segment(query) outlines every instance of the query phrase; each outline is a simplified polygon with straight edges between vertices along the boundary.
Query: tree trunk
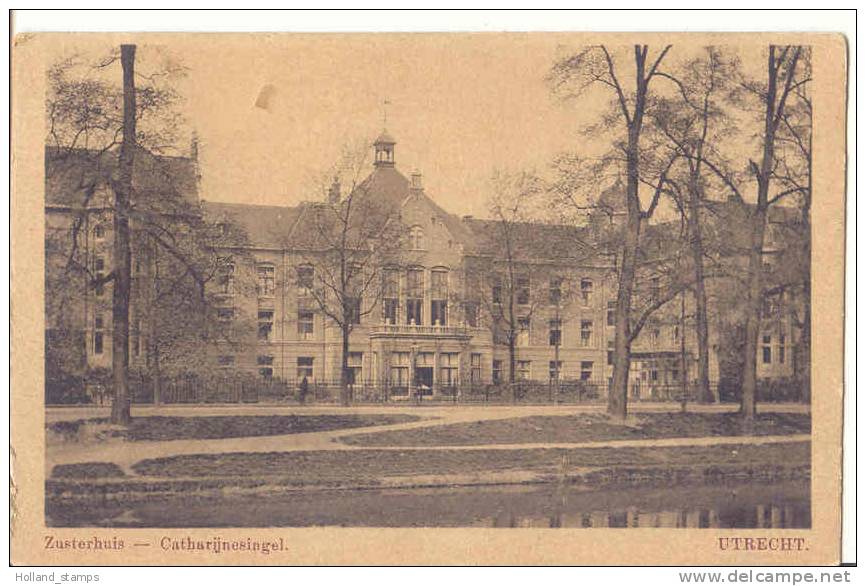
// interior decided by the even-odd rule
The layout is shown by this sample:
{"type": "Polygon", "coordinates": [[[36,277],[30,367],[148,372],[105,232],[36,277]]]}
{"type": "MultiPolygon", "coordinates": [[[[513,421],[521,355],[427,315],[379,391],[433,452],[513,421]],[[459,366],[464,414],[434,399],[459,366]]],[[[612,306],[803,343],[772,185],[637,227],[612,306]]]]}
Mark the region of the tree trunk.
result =
{"type": "Polygon", "coordinates": [[[763,260],[762,256],[766,217],[766,208],[759,206],[754,211],[752,218],[752,228],[748,268],[748,275],[746,307],[747,314],[745,327],[746,335],[744,350],[744,361],[741,412],[747,420],[752,420],[756,412],[757,374],[757,358],[758,340],[760,333],[762,299],[763,295],[763,260]]]}
{"type": "Polygon", "coordinates": [[[348,327],[344,325],[341,329],[341,344],[342,348],[341,355],[341,373],[340,386],[341,404],[344,406],[349,406],[350,402],[349,390],[348,369],[349,340],[350,332],[348,327]]]}
{"type": "Polygon", "coordinates": [[[132,182],[136,133],[136,105],[134,73],[135,45],[121,45],[121,60],[123,72],[123,137],[120,150],[119,177],[115,190],[115,196],[113,221],[114,225],[113,269],[114,275],[112,309],[113,322],[112,343],[112,361],[114,396],[111,417],[112,424],[127,425],[130,419],[129,372],[129,330],[130,274],[130,235],[128,215],[132,190],[132,182]]]}
{"type": "MultiPolygon", "coordinates": [[[[707,308],[707,299],[704,278],[704,253],[700,217],[700,193],[696,178],[692,177],[689,188],[689,212],[688,216],[689,232],[695,278],[694,296],[695,300],[695,323],[698,357],[697,370],[697,389],[698,401],[704,403],[711,403],[715,400],[710,388],[709,375],[709,342],[707,308]]],[[[685,330],[680,334],[685,337],[685,330]]]]}
{"type": "Polygon", "coordinates": [[[621,254],[621,265],[619,273],[619,283],[615,313],[614,367],[612,388],[608,391],[608,414],[619,419],[625,419],[627,415],[628,387],[628,376],[630,368],[630,322],[631,304],[636,266],[636,257],[639,244],[641,217],[640,203],[638,193],[639,171],[638,149],[639,129],[633,126],[629,130],[627,153],[627,200],[628,216],[621,254]]]}
{"type": "Polygon", "coordinates": [[[512,398],[513,402],[517,402],[516,375],[516,342],[515,338],[516,332],[512,329],[509,335],[508,343],[509,355],[509,381],[512,393],[512,398]]]}

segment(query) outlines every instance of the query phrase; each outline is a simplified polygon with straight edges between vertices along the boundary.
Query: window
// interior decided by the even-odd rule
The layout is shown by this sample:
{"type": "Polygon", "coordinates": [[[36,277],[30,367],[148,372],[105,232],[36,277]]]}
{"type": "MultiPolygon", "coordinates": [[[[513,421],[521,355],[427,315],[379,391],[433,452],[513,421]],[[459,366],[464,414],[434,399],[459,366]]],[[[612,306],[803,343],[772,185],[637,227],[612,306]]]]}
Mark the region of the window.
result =
{"type": "Polygon", "coordinates": [[[406,323],[410,325],[421,325],[423,322],[422,318],[423,290],[423,270],[415,268],[407,270],[407,288],[406,323]]]}
{"type": "Polygon", "coordinates": [[[95,225],[93,229],[93,234],[94,240],[99,241],[104,241],[106,233],[106,228],[104,223],[100,223],[95,225]]]}
{"type": "Polygon", "coordinates": [[[658,300],[660,293],[660,277],[653,277],[651,280],[651,297],[654,301],[658,300]]]}
{"type": "Polygon", "coordinates": [[[530,379],[531,375],[531,361],[517,361],[516,366],[516,380],[526,380],[530,379]]]}
{"type": "Polygon", "coordinates": [[[587,381],[592,380],[593,370],[593,361],[581,361],[580,366],[580,380],[587,381]]]}
{"type": "Polygon", "coordinates": [[[607,326],[615,326],[615,314],[617,302],[615,301],[610,301],[607,303],[607,307],[606,322],[607,326]]]}
{"type": "Polygon", "coordinates": [[[562,369],[562,361],[549,361],[549,380],[559,380],[562,369]]]}
{"type": "Polygon", "coordinates": [[[591,346],[593,324],[592,320],[581,320],[580,325],[580,338],[581,346],[586,347],[591,346]]]}
{"type": "Polygon", "coordinates": [[[447,301],[443,300],[431,300],[431,324],[441,326],[447,325],[447,301]]]}
{"type": "Polygon", "coordinates": [[[498,277],[493,277],[491,284],[491,297],[492,303],[496,304],[500,304],[502,299],[502,290],[501,279],[498,277]]]}
{"type": "Polygon", "coordinates": [[[482,372],[482,355],[478,353],[472,353],[470,357],[470,380],[472,384],[477,384],[481,382],[482,372]]]}
{"type": "Polygon", "coordinates": [[[492,362],[492,382],[495,384],[502,382],[502,359],[494,359],[492,362]]]}
{"type": "Polygon", "coordinates": [[[298,309],[297,316],[297,327],[298,339],[305,340],[313,339],[314,335],[314,311],[307,309],[298,309]]]}
{"type": "Polygon", "coordinates": [[[348,379],[349,384],[357,384],[363,381],[363,352],[349,352],[347,357],[348,379]]]}
{"type": "Polygon", "coordinates": [[[550,278],[549,287],[549,304],[556,305],[560,304],[562,296],[562,285],[563,279],[558,277],[550,278]]]}
{"type": "Polygon", "coordinates": [[[593,284],[592,280],[588,279],[581,279],[580,284],[580,294],[583,305],[589,305],[592,298],[593,284]]]}
{"type": "Polygon", "coordinates": [[[271,341],[271,337],[273,329],[274,315],[274,311],[258,311],[258,340],[267,342],[271,341]]]}
{"type": "Polygon", "coordinates": [[[519,346],[529,346],[530,342],[531,319],[528,317],[520,317],[517,321],[517,337],[516,344],[519,346]]]}
{"type": "Polygon", "coordinates": [[[410,325],[421,325],[422,321],[422,299],[413,299],[407,299],[406,314],[406,323],[410,325]]]}
{"type": "Polygon", "coordinates": [[[530,302],[531,290],[529,277],[523,276],[518,276],[516,279],[516,300],[519,305],[528,305],[530,302]]]}
{"type": "Polygon", "coordinates": [[[434,269],[431,273],[431,325],[447,325],[447,309],[448,281],[448,272],[444,269],[434,269]]]}
{"type": "Polygon", "coordinates": [[[607,353],[607,365],[613,365],[614,361],[613,359],[614,357],[614,353],[612,350],[608,350],[607,353]]]}
{"type": "Polygon", "coordinates": [[[391,385],[397,387],[409,387],[409,374],[410,352],[391,352],[391,365],[390,369],[391,379],[391,385]]]}
{"type": "Polygon", "coordinates": [[[296,271],[297,275],[297,295],[300,297],[308,296],[313,287],[314,279],[314,268],[307,265],[297,267],[296,271]]]}
{"type": "Polygon", "coordinates": [[[440,356],[440,373],[439,382],[441,386],[450,387],[456,386],[458,383],[458,375],[459,353],[442,353],[440,356]]]}
{"type": "Polygon", "coordinates": [[[222,355],[217,357],[217,362],[220,367],[227,368],[234,365],[235,359],[234,355],[222,355]]]}
{"type": "Polygon", "coordinates": [[[447,298],[448,288],[448,271],[445,269],[435,269],[431,271],[431,297],[438,299],[442,299],[447,298]]]}
{"type": "Polygon", "coordinates": [[[93,345],[93,353],[97,355],[103,354],[104,348],[104,321],[101,315],[94,316],[93,345]]]}
{"type": "Polygon", "coordinates": [[[297,366],[296,377],[299,381],[305,377],[309,379],[313,377],[313,370],[314,358],[310,357],[298,356],[296,362],[297,366]]]}
{"type": "Polygon", "coordinates": [[[395,298],[385,298],[383,301],[383,319],[385,324],[396,324],[397,320],[398,304],[398,300],[395,298]]]}
{"type": "Polygon", "coordinates": [[[397,271],[392,269],[384,270],[382,278],[383,316],[384,323],[389,324],[396,324],[398,319],[399,275],[397,271]]]}
{"type": "Polygon", "coordinates": [[[217,279],[218,292],[224,294],[234,294],[234,264],[228,263],[220,267],[217,279]]]}
{"type": "Polygon", "coordinates": [[[348,323],[357,325],[361,323],[361,299],[358,297],[347,297],[345,301],[346,303],[347,314],[346,316],[348,323]]]}
{"type": "Polygon", "coordinates": [[[777,351],[778,357],[778,361],[781,365],[785,363],[785,337],[784,333],[779,335],[777,351]]]}
{"type": "Polygon", "coordinates": [[[414,226],[410,229],[409,236],[409,242],[411,250],[424,250],[424,233],[423,229],[419,226],[414,226]]]}
{"type": "Polygon", "coordinates": [[[217,308],[217,315],[218,319],[222,322],[230,322],[234,317],[234,308],[217,308]]]}
{"type": "Polygon", "coordinates": [[[762,348],[762,362],[765,364],[770,364],[772,359],[771,344],[771,335],[764,335],[762,339],[763,343],[762,348]]]}
{"type": "Polygon", "coordinates": [[[269,379],[273,378],[273,356],[267,355],[261,355],[257,357],[257,364],[259,367],[259,373],[262,378],[269,379]]]}
{"type": "Polygon", "coordinates": [[[275,267],[272,265],[261,265],[257,267],[257,287],[259,296],[268,297],[273,297],[275,292],[275,267]]]}
{"type": "Polygon", "coordinates": [[[464,305],[465,321],[466,325],[470,327],[475,328],[479,327],[479,307],[478,303],[474,302],[468,302],[464,305]]]}
{"type": "Polygon", "coordinates": [[[101,256],[96,256],[93,263],[94,269],[94,278],[96,282],[94,286],[94,295],[101,298],[104,294],[105,264],[105,259],[101,256]]]}
{"type": "Polygon", "coordinates": [[[549,320],[549,346],[560,346],[562,343],[562,322],[560,318],[557,318],[549,320]]]}

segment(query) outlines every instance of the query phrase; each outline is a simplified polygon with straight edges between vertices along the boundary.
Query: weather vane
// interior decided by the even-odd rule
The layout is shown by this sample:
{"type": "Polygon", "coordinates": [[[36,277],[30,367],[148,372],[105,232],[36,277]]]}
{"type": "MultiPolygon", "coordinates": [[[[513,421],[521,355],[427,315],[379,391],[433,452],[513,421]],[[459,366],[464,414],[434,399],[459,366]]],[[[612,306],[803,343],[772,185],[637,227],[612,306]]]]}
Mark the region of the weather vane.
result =
{"type": "Polygon", "coordinates": [[[383,128],[387,128],[387,107],[392,104],[390,100],[386,98],[383,102],[383,128]]]}

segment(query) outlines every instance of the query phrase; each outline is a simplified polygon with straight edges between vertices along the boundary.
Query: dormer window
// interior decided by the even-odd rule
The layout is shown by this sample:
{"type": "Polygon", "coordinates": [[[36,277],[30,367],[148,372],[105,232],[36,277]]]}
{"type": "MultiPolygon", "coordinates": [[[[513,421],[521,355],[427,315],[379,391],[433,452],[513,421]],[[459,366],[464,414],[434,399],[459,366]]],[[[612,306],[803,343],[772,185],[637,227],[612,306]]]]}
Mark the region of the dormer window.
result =
{"type": "Polygon", "coordinates": [[[411,250],[424,250],[424,233],[423,229],[419,226],[414,226],[410,229],[409,236],[409,242],[411,250]]]}

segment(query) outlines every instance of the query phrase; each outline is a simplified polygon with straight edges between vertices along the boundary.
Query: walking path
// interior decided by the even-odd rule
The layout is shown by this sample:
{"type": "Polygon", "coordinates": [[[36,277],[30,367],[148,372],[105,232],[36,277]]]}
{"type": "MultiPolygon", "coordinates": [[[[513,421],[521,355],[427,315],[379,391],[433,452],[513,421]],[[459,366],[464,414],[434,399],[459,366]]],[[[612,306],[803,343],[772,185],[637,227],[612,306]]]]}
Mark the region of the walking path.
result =
{"type": "MultiPolygon", "coordinates": [[[[139,407],[134,409],[134,416],[158,415],[171,416],[334,414],[406,413],[426,417],[422,420],[404,423],[327,431],[270,436],[218,439],[130,442],[119,440],[89,443],[70,443],[46,446],[46,478],[55,465],[89,462],[109,462],[115,464],[131,475],[131,466],[140,460],[194,454],[215,454],[237,452],[274,452],[340,450],[496,450],[569,448],[696,446],[741,444],[764,444],[809,441],[810,435],[697,437],[567,443],[497,444],[448,446],[404,446],[372,447],[350,445],[337,441],[342,437],[367,433],[414,429],[462,423],[545,415],[568,415],[603,411],[602,405],[553,406],[442,406],[420,407],[408,405],[404,407],[330,407],[268,406],[264,414],[262,405],[203,406],[139,407]]],[[[106,408],[48,408],[46,415],[47,422],[107,416],[106,408]]],[[[654,404],[633,406],[633,412],[679,411],[679,405],[654,404]]],[[[761,411],[808,412],[808,407],[803,405],[763,405],[761,411]]],[[[726,405],[690,406],[690,411],[709,412],[723,412],[735,410],[736,406],[726,405]]]]}

